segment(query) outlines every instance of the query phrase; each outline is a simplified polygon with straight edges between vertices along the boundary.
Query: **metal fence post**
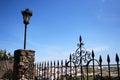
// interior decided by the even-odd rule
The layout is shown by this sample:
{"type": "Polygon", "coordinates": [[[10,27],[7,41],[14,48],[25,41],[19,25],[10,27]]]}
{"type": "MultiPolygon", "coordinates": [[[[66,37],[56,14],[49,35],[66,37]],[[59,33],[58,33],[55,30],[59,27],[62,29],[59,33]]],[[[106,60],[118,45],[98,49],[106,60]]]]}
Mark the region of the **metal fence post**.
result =
{"type": "Polygon", "coordinates": [[[94,60],[94,56],[95,58],[94,51],[92,49],[92,53],[93,65],[93,79],[95,79],[95,70],[94,65],[95,67],[94,60]]]}
{"type": "Polygon", "coordinates": [[[100,66],[100,70],[101,80],[102,80],[102,59],[100,55],[99,60],[100,66]]]}
{"type": "Polygon", "coordinates": [[[111,80],[110,75],[110,59],[109,55],[107,55],[107,59],[108,65],[108,71],[109,77],[108,75],[109,80],[111,80]]]}
{"type": "Polygon", "coordinates": [[[116,58],[117,66],[118,75],[118,79],[120,80],[119,68],[119,59],[118,54],[116,54],[116,58]]]}

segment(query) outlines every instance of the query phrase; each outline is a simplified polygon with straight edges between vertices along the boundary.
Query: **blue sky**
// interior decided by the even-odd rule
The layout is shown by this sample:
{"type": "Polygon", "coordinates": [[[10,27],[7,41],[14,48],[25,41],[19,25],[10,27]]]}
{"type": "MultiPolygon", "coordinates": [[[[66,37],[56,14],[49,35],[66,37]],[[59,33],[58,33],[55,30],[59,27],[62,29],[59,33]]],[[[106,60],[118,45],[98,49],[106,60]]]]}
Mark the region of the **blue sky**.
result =
{"type": "Polygon", "coordinates": [[[24,29],[23,18],[21,12],[23,10],[27,8],[28,8],[32,11],[33,15],[31,18],[30,23],[28,26],[27,33],[27,49],[31,49],[36,51],[36,56],[35,54],[36,61],[57,60],[66,59],[68,58],[70,53],[74,53],[77,48],[77,44],[79,41],[79,36],[81,35],[86,48],[86,49],[91,51],[92,49],[96,52],[95,53],[97,59],[99,55],[102,55],[104,60],[105,58],[106,60],[107,54],[110,54],[110,58],[112,58],[112,62],[114,62],[114,58],[116,51],[120,57],[120,36],[119,38],[120,32],[120,0],[1,0],[0,3],[0,38],[0,49],[5,49],[9,52],[13,54],[15,49],[23,49],[23,41],[24,29]]]}

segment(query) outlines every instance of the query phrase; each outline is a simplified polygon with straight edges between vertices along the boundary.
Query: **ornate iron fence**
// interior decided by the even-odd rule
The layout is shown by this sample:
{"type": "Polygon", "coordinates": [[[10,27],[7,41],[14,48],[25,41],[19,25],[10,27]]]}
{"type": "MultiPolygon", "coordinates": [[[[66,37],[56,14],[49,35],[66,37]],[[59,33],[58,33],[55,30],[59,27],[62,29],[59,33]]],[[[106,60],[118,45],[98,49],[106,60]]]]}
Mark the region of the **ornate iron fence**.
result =
{"type": "Polygon", "coordinates": [[[107,60],[106,58],[107,63],[106,65],[102,64],[102,58],[100,55],[99,59],[95,59],[95,55],[93,49],[92,52],[86,50],[83,46],[84,45],[82,41],[82,40],[81,36],[79,40],[81,42],[78,45],[78,47],[76,51],[74,52],[76,53],[70,54],[69,60],[62,61],[64,60],[58,61],[53,61],[52,63],[52,61],[37,63],[35,66],[35,77],[36,75],[35,79],[38,80],[120,80],[120,74],[119,71],[120,73],[119,65],[120,67],[119,61],[119,57],[117,53],[116,52],[115,62],[116,62],[115,64],[111,64],[110,61],[111,61],[109,55],[107,55],[107,60]]]}
{"type": "MultiPolygon", "coordinates": [[[[53,61],[48,62],[44,62],[36,64],[35,67],[35,74],[37,79],[35,80],[120,80],[120,73],[119,73],[120,71],[119,66],[120,66],[119,62],[119,58],[117,54],[116,55],[116,64],[110,64],[110,59],[108,54],[107,61],[108,65],[107,63],[106,65],[102,64],[102,58],[100,55],[98,62],[95,58],[94,60],[94,56],[91,58],[86,65],[82,65],[82,71],[83,71],[81,74],[81,66],[76,66],[72,60],[71,59],[72,56],[70,54],[70,59],[69,61],[65,60],[66,61],[60,60],[62,61],[57,61],[51,62],[53,61]],[[96,60],[98,64],[95,64],[95,62],[96,60]],[[90,64],[91,63],[93,64],[90,64]]],[[[94,53],[92,54],[94,55],[94,53]]]]}

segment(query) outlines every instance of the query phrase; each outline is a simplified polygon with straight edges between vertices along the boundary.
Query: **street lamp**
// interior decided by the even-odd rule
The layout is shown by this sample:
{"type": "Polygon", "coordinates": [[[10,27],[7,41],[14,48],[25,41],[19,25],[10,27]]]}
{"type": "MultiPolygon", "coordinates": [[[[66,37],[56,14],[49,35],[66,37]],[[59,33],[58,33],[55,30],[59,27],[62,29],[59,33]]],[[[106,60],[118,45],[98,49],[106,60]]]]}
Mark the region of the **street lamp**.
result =
{"type": "Polygon", "coordinates": [[[22,11],[23,18],[23,22],[25,25],[24,40],[24,49],[26,49],[26,36],[27,26],[29,23],[30,17],[32,16],[32,12],[28,9],[24,9],[26,10],[22,11]]]}

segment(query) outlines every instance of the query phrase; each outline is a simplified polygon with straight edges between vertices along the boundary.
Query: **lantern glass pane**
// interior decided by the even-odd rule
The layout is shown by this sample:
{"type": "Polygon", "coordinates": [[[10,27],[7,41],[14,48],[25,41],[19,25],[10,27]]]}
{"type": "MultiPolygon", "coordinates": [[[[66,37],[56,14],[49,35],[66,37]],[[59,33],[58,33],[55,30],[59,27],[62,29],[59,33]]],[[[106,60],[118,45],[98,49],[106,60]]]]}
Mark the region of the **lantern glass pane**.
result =
{"type": "Polygon", "coordinates": [[[25,14],[23,17],[24,19],[24,23],[27,24],[29,23],[30,16],[25,14]]]}

